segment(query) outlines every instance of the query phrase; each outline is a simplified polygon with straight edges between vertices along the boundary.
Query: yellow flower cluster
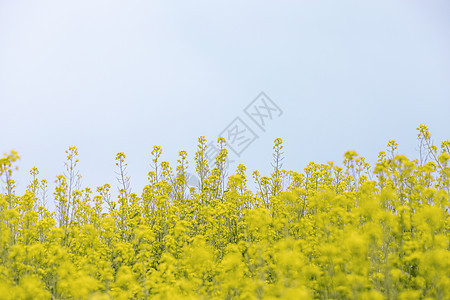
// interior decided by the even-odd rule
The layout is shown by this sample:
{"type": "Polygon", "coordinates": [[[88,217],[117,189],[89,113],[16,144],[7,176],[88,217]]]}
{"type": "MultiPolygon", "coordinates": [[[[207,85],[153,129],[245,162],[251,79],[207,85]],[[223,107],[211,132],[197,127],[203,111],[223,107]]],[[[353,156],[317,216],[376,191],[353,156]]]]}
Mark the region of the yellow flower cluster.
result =
{"type": "Polygon", "coordinates": [[[239,165],[234,175],[227,176],[224,166],[227,155],[225,140],[221,139],[217,143],[221,150],[213,163],[206,160],[206,140],[201,136],[196,157],[196,169],[200,180],[198,189],[187,185],[187,153],[181,150],[175,173],[168,163],[160,160],[162,148],[155,146],[152,152],[153,171],[149,172],[149,182],[140,195],[130,192],[125,153],[118,153],[116,157],[120,193],[116,199],[112,199],[109,184],[97,188],[96,192],[80,187],[77,169],[78,152],[75,147],[68,148],[65,174],[57,176],[54,194],[55,212],[47,210],[47,181],[38,179],[39,172],[36,167],[31,170],[32,180],[24,196],[15,196],[12,170],[18,155],[14,151],[0,160],[0,176],[7,178],[5,193],[0,195],[0,299],[327,299],[450,299],[450,246],[449,241],[450,141],[443,141],[440,149],[432,144],[428,128],[422,124],[419,129],[420,159],[412,160],[397,154],[397,142],[389,141],[386,153],[381,151],[376,166],[372,168],[354,151],[345,152],[343,168],[331,162],[324,164],[311,163],[300,173],[281,169],[283,154],[282,139],[275,139],[273,171],[269,176],[262,176],[256,171],[252,174],[258,190],[254,192],[247,188],[246,167],[239,165]]]}

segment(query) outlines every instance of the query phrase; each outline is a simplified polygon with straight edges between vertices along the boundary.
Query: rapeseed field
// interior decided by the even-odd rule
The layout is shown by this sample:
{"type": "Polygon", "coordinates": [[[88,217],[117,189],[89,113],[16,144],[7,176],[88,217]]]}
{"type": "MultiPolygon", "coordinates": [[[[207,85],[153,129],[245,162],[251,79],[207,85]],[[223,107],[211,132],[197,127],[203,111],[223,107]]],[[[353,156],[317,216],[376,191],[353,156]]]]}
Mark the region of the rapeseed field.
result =
{"type": "Polygon", "coordinates": [[[37,167],[30,170],[31,182],[23,196],[16,195],[13,177],[19,156],[14,150],[0,159],[0,174],[4,181],[4,193],[0,195],[0,299],[327,299],[450,299],[449,197],[450,193],[450,140],[435,146],[426,125],[418,126],[419,158],[411,159],[397,153],[397,143],[389,140],[386,151],[380,152],[376,166],[371,166],[354,151],[345,152],[342,166],[332,163],[309,163],[302,172],[282,170],[280,162],[284,157],[282,139],[274,140],[273,172],[266,177],[255,171],[249,175],[244,165],[239,165],[233,175],[227,175],[225,166],[227,157],[226,140],[218,139],[219,153],[214,161],[207,161],[205,137],[199,138],[194,166],[199,180],[199,187],[189,187],[187,183],[187,153],[181,150],[176,168],[161,160],[162,149],[156,145],[151,153],[154,169],[148,173],[148,183],[140,194],[131,193],[125,153],[117,153],[116,160],[120,189],[117,197],[111,197],[111,186],[106,184],[95,189],[81,187],[77,169],[78,151],[74,146],[67,150],[66,173],[56,177],[56,187],[53,193],[47,191],[48,181],[40,179],[37,167]],[[249,181],[255,182],[257,189],[252,192],[248,187],[249,181]],[[54,201],[55,210],[49,211],[49,201],[54,201]]]}

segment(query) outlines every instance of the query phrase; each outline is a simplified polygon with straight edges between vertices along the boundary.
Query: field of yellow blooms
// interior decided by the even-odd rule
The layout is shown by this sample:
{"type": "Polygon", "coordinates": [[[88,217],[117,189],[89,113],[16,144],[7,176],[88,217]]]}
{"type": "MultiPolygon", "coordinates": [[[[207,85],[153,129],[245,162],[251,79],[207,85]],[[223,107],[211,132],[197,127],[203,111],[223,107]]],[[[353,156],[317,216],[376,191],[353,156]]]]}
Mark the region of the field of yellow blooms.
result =
{"type": "Polygon", "coordinates": [[[248,179],[245,166],[239,165],[234,175],[226,175],[225,165],[227,157],[226,142],[222,138],[217,141],[220,153],[212,163],[206,159],[206,139],[199,138],[194,164],[200,182],[198,189],[187,185],[187,153],[181,150],[175,171],[160,158],[162,150],[156,145],[151,152],[154,168],[141,195],[130,193],[125,154],[118,152],[116,159],[120,188],[118,197],[112,199],[108,183],[94,190],[80,187],[77,168],[78,158],[77,147],[67,149],[66,173],[56,177],[56,187],[51,198],[55,205],[54,212],[48,209],[47,180],[39,179],[37,167],[31,170],[31,182],[23,196],[15,196],[13,174],[19,156],[13,151],[0,159],[0,174],[6,184],[0,199],[0,299],[336,299],[450,299],[449,197],[450,193],[450,140],[436,147],[425,124],[418,128],[420,158],[412,160],[398,154],[396,141],[390,141],[373,168],[353,151],[346,152],[342,168],[331,162],[324,164],[311,163],[301,172],[282,170],[283,148],[281,138],[274,141],[273,173],[262,177],[256,170],[251,176],[258,189],[254,193],[247,187],[248,179]]]}

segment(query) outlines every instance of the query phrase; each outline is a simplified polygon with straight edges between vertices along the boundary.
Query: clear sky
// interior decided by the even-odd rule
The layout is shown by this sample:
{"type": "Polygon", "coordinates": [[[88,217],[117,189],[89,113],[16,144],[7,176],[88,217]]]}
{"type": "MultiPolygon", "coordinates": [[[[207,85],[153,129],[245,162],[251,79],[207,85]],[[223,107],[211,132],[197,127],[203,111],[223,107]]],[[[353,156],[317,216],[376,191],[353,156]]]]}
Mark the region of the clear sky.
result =
{"type": "Polygon", "coordinates": [[[194,168],[193,157],[199,135],[214,141],[236,118],[254,133],[252,143],[233,159],[247,166],[249,176],[256,168],[266,175],[270,170],[273,141],[278,136],[284,140],[285,169],[302,170],[309,161],[324,162],[331,160],[341,163],[345,150],[355,150],[373,163],[390,138],[400,143],[399,151],[411,157],[417,157],[416,126],[427,123],[437,143],[450,137],[450,2],[446,0],[306,1],[138,1],[134,0],[20,1],[0,0],[0,152],[16,149],[22,158],[15,176],[19,192],[23,192],[30,179],[28,172],[35,165],[41,172],[41,177],[53,181],[64,169],[65,150],[72,144],[78,147],[83,185],[94,188],[107,182],[115,186],[115,154],[122,151],[127,155],[132,191],[140,193],[150,169],[150,153],[154,144],[163,146],[163,158],[175,166],[178,150],[188,150],[192,173],[194,168]],[[253,100],[263,91],[280,110],[270,110],[273,118],[261,128],[243,111],[247,107],[260,107],[260,113],[269,112],[253,100]]]}

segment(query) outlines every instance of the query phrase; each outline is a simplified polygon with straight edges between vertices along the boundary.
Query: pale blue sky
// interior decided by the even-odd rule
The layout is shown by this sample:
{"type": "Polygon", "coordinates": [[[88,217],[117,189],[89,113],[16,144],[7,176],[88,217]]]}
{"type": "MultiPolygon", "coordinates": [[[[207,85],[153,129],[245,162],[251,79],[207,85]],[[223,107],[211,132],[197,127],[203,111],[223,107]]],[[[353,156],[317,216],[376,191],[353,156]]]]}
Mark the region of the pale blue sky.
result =
{"type": "Polygon", "coordinates": [[[150,153],[153,145],[163,146],[163,159],[170,161],[174,169],[178,150],[187,150],[191,158],[190,167],[194,170],[193,156],[198,137],[203,135],[212,141],[234,118],[239,117],[253,128],[258,137],[242,154],[238,161],[247,164],[249,176],[254,169],[269,173],[273,141],[278,136],[285,140],[286,169],[302,170],[309,161],[323,162],[333,160],[340,163],[345,150],[353,149],[373,163],[390,138],[398,140],[400,152],[416,157],[416,127],[421,123],[428,124],[437,142],[450,137],[450,1],[394,1],[390,0],[362,1],[114,1],[79,0],[75,1],[18,1],[0,0],[0,152],[16,149],[22,157],[16,177],[19,193],[29,182],[28,170],[37,165],[43,178],[53,181],[64,169],[65,150],[71,145],[79,146],[82,183],[93,188],[107,182],[115,185],[114,156],[121,150],[127,155],[133,191],[140,193],[150,169],[150,153]],[[271,122],[264,133],[250,121],[243,110],[263,90],[282,110],[283,114],[271,122]]]}

